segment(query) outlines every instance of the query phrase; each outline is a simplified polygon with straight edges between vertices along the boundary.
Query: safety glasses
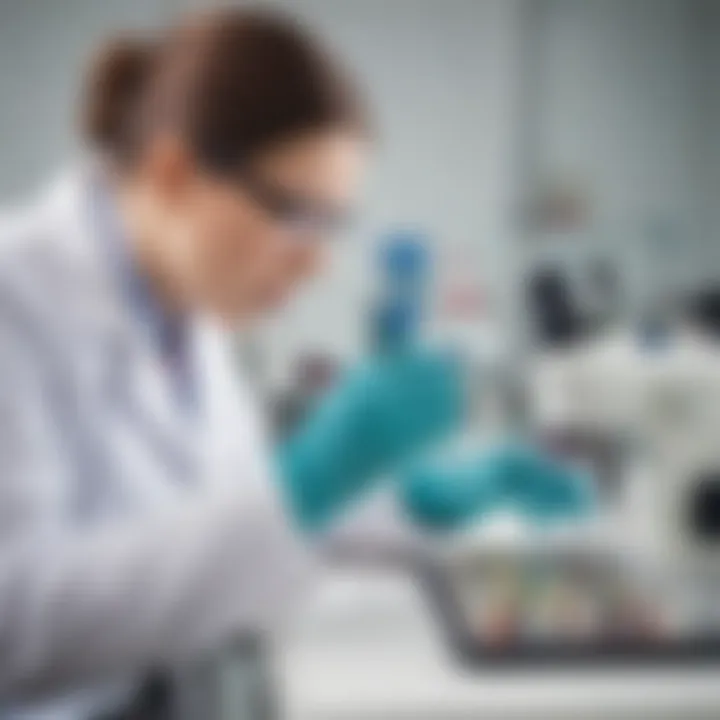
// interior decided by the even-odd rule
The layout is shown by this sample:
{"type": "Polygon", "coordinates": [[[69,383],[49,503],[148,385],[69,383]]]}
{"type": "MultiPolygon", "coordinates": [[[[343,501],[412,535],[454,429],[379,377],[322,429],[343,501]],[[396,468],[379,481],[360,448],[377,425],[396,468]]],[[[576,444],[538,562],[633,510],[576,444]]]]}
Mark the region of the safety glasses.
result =
{"type": "Polygon", "coordinates": [[[281,225],[290,233],[302,237],[334,238],[343,233],[351,223],[352,214],[348,208],[339,207],[313,200],[252,175],[244,175],[241,179],[241,187],[256,204],[276,222],[281,225]]]}

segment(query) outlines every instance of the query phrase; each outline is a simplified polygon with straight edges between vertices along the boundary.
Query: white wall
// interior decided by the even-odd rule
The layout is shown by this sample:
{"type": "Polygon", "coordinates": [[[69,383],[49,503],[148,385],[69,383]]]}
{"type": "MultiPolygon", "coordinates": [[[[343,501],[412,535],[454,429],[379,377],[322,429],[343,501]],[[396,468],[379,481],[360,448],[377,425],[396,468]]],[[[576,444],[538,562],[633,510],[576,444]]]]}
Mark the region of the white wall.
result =
{"type": "Polygon", "coordinates": [[[83,68],[88,57],[106,34],[118,28],[150,28],[168,14],[167,0],[59,0],[0,0],[0,204],[27,192],[51,171],[62,166],[73,153],[76,145],[75,124],[77,117],[77,100],[83,68]]]}
{"type": "Polygon", "coordinates": [[[700,193],[698,160],[709,161],[720,134],[705,123],[706,133],[701,137],[697,134],[705,112],[699,89],[698,37],[693,0],[598,0],[590,3],[573,0],[549,0],[543,32],[540,162],[546,177],[572,177],[588,189],[595,211],[591,240],[616,252],[629,276],[637,303],[663,286],[681,284],[706,272],[708,224],[697,208],[700,193]]]}
{"type": "Polygon", "coordinates": [[[692,149],[696,171],[698,213],[701,226],[701,239],[704,256],[709,258],[712,271],[717,275],[720,268],[720,4],[715,0],[696,0],[693,17],[696,40],[694,59],[698,69],[694,85],[698,112],[692,149]]]}

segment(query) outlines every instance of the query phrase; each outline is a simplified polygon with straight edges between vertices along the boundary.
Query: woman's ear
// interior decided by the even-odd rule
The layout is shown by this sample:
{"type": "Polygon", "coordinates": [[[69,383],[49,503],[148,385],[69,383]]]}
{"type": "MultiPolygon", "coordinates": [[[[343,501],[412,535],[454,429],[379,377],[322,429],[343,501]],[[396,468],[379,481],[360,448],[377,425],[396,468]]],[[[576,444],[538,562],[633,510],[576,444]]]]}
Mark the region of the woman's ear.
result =
{"type": "Polygon", "coordinates": [[[142,166],[142,172],[145,178],[165,201],[172,204],[186,197],[190,188],[196,179],[196,164],[185,144],[176,134],[166,133],[157,136],[153,141],[147,151],[142,166]]]}

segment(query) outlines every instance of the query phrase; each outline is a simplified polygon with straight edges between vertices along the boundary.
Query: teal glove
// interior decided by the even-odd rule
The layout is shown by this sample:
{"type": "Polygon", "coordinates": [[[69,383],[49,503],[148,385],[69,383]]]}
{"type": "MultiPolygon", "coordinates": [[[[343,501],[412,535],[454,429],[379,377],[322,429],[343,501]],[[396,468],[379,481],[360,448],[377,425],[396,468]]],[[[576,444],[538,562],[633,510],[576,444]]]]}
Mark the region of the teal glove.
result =
{"type": "Polygon", "coordinates": [[[402,506],[414,522],[429,529],[456,530],[500,508],[515,510],[536,523],[583,515],[594,507],[594,495],[589,478],[562,465],[539,451],[521,444],[514,444],[492,451],[476,460],[452,467],[424,466],[410,471],[401,480],[399,490],[402,506]]]}
{"type": "Polygon", "coordinates": [[[398,354],[375,358],[349,373],[319,406],[299,432],[279,452],[280,477],[295,519],[304,530],[314,530],[323,526],[367,490],[372,480],[408,457],[442,438],[458,426],[463,416],[463,391],[459,364],[447,354],[407,351],[398,354]]]}

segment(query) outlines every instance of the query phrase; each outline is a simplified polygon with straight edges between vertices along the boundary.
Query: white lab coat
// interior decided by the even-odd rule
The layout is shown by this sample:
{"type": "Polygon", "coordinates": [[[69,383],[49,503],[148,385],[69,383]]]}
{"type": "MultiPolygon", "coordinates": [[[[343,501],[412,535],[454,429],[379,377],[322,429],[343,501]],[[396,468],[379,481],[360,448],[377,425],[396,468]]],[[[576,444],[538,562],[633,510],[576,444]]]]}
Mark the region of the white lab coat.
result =
{"type": "Polygon", "coordinates": [[[95,238],[85,203],[87,175],[82,170],[66,177],[37,202],[0,220],[0,717],[80,718],[108,688],[122,690],[143,668],[191,656],[247,628],[275,628],[297,599],[316,562],[310,544],[293,531],[269,468],[264,434],[248,388],[243,388],[221,331],[208,320],[198,319],[193,334],[203,400],[201,425],[191,425],[173,406],[173,396],[155,350],[124,307],[95,238]],[[190,483],[176,480],[173,453],[191,457],[197,469],[190,483]],[[14,708],[30,697],[54,698],[45,713],[21,715],[14,708]],[[69,689],[91,687],[90,693],[66,695],[69,689]]]}

